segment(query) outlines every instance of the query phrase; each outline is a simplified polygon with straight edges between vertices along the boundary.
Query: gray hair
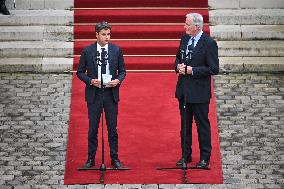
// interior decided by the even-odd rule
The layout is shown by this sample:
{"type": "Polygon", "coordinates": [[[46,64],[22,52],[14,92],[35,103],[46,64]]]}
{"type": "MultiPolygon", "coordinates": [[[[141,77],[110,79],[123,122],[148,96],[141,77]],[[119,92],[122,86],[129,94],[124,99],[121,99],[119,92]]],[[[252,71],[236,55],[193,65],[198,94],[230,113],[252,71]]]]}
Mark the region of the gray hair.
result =
{"type": "Polygon", "coordinates": [[[98,34],[101,30],[105,30],[110,29],[111,31],[111,27],[108,23],[108,22],[103,21],[98,23],[97,23],[95,27],[96,34],[97,32],[98,34]]]}
{"type": "Polygon", "coordinates": [[[203,26],[203,16],[201,14],[197,13],[188,13],[186,16],[186,18],[192,18],[193,22],[194,25],[198,25],[202,30],[203,26]]]}

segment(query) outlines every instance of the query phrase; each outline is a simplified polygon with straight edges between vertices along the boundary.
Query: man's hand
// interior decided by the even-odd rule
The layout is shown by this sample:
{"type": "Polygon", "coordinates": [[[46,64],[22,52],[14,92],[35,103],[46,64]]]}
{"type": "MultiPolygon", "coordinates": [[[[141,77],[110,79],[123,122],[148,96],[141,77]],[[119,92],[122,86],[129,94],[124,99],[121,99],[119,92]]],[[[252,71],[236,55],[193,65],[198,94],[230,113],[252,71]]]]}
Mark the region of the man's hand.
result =
{"type": "Polygon", "coordinates": [[[118,85],[120,81],[117,79],[113,80],[112,79],[109,83],[108,81],[108,85],[111,87],[116,87],[118,85]]]}
{"type": "Polygon", "coordinates": [[[101,83],[98,79],[92,79],[91,81],[91,85],[94,85],[95,87],[99,87],[101,83]]]}
{"type": "Polygon", "coordinates": [[[186,66],[183,62],[182,64],[178,64],[177,68],[179,73],[179,74],[183,75],[188,74],[192,74],[192,67],[190,66],[186,66]],[[185,69],[185,68],[187,68],[186,72],[185,69]]]}
{"type": "Polygon", "coordinates": [[[186,67],[184,63],[180,64],[179,63],[177,67],[179,74],[184,75],[185,75],[185,67],[186,67]]]}

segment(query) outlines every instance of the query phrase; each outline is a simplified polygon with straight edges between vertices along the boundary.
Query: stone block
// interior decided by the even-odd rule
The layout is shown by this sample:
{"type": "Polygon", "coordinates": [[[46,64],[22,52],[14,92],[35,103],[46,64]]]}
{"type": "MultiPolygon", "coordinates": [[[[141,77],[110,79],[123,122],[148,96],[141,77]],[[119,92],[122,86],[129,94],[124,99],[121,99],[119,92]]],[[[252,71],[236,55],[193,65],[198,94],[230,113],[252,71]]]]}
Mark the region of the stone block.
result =
{"type": "Polygon", "coordinates": [[[42,64],[42,71],[45,72],[62,72],[66,71],[74,69],[73,68],[73,59],[71,58],[44,58],[42,64]]]}
{"type": "Polygon", "coordinates": [[[60,0],[60,3],[58,3],[58,0],[45,0],[45,4],[44,8],[47,9],[65,9],[69,8],[74,7],[74,0],[60,0]]]}
{"type": "Polygon", "coordinates": [[[26,57],[24,58],[31,57],[66,57],[72,54],[73,52],[73,42],[66,42],[46,41],[13,41],[9,42],[4,42],[0,43],[0,49],[2,49],[2,51],[0,51],[0,55],[4,57],[26,57]]]}
{"type": "Polygon", "coordinates": [[[284,8],[284,1],[282,0],[239,0],[240,2],[240,8],[244,8],[261,9],[270,9],[277,8],[275,9],[284,8]]]}
{"type": "Polygon", "coordinates": [[[284,38],[284,25],[241,25],[242,39],[243,40],[283,40],[284,38]]]}
{"type": "Polygon", "coordinates": [[[246,56],[251,57],[255,57],[259,56],[264,57],[270,56],[279,57],[284,56],[284,41],[279,41],[281,40],[275,41],[268,41],[264,40],[262,41],[258,40],[260,41],[218,41],[219,52],[219,56],[240,57],[246,56]]]}
{"type": "Polygon", "coordinates": [[[247,72],[277,72],[284,71],[284,57],[245,57],[243,58],[244,64],[244,71],[247,72]]]}
{"type": "Polygon", "coordinates": [[[242,37],[241,30],[241,26],[239,25],[218,25],[214,26],[210,26],[210,34],[214,39],[219,40],[240,40],[242,37]]]}
{"type": "Polygon", "coordinates": [[[227,0],[223,1],[217,0],[208,0],[208,4],[210,8],[215,9],[235,9],[239,8],[240,0],[227,0]]]}
{"type": "Polygon", "coordinates": [[[14,5],[12,0],[6,0],[6,5],[9,10],[30,10],[49,9],[66,9],[74,6],[74,1],[72,0],[60,0],[60,2],[57,1],[59,0],[16,0],[16,8],[14,8],[14,5]]]}
{"type": "Polygon", "coordinates": [[[213,25],[265,25],[279,25],[284,24],[284,9],[237,9],[233,10],[227,9],[219,9],[217,10],[213,10],[209,11],[209,15],[210,23],[213,25]]]}
{"type": "Polygon", "coordinates": [[[0,25],[67,25],[71,23],[73,23],[73,11],[65,10],[11,10],[11,15],[5,16],[0,16],[0,25]]]}

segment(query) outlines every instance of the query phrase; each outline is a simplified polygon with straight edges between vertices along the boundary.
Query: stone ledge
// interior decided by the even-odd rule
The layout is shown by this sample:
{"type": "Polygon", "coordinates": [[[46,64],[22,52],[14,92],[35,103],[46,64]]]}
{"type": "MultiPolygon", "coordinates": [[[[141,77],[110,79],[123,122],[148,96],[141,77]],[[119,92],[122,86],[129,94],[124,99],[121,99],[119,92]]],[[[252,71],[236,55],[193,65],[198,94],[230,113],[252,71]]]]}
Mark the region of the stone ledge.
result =
{"type": "Polygon", "coordinates": [[[284,41],[282,40],[273,41],[269,40],[256,40],[254,41],[217,41],[219,48],[219,56],[230,57],[247,57],[245,56],[252,57],[260,57],[258,56],[264,57],[268,57],[272,56],[279,57],[284,56],[284,41]]]}
{"type": "Polygon", "coordinates": [[[9,58],[16,57],[66,57],[72,55],[73,55],[73,42],[53,41],[10,41],[8,42],[1,42],[0,45],[0,56],[9,58]]]}
{"type": "Polygon", "coordinates": [[[52,57],[50,58],[0,58],[0,72],[52,72],[62,72],[69,71],[73,69],[73,58],[56,58],[52,57]]]}
{"type": "Polygon", "coordinates": [[[7,25],[68,25],[73,22],[74,18],[73,17],[73,13],[75,12],[68,10],[11,10],[11,15],[6,16],[0,15],[0,25],[4,26],[7,25]]]}
{"type": "Polygon", "coordinates": [[[284,25],[218,25],[214,26],[210,26],[210,30],[211,36],[218,40],[280,40],[278,39],[283,40],[284,38],[284,25]]]}
{"type": "MultiPolygon", "coordinates": [[[[60,0],[60,3],[58,3],[58,0],[16,0],[16,9],[19,10],[26,10],[51,9],[66,9],[74,6],[74,0],[60,0]]],[[[15,10],[12,0],[6,0],[6,6],[7,6],[9,10],[15,10]]]]}
{"type": "MultiPolygon", "coordinates": [[[[73,68],[73,58],[61,58],[52,57],[48,58],[0,58],[0,72],[57,72],[61,73],[67,71],[71,71],[73,68]]],[[[220,72],[222,73],[233,72],[237,73],[250,72],[284,72],[284,57],[220,57],[220,72]]]]}
{"type": "Polygon", "coordinates": [[[73,26],[57,26],[44,25],[40,26],[0,26],[0,41],[27,41],[46,40],[57,40],[64,41],[73,40],[73,26]]]}
{"type": "Polygon", "coordinates": [[[247,8],[251,8],[270,9],[277,8],[275,9],[284,8],[284,1],[282,0],[227,0],[223,1],[217,0],[208,0],[208,3],[211,8],[216,9],[232,9],[247,8]]]}
{"type": "MultiPolygon", "coordinates": [[[[284,25],[217,25],[215,26],[210,26],[211,36],[218,40],[275,40],[284,39],[284,25]]],[[[58,40],[65,41],[73,39],[73,26],[59,26],[57,25],[53,26],[49,25],[42,25],[40,26],[0,26],[0,41],[12,41],[19,40],[23,41],[28,40],[58,40]]]]}
{"type": "MultiPolygon", "coordinates": [[[[64,57],[68,56],[73,55],[73,42],[53,41],[11,41],[7,42],[0,42],[0,56],[5,57],[64,57]]],[[[217,41],[219,48],[219,56],[234,57],[241,57],[245,56],[254,57],[260,57],[272,56],[279,57],[284,56],[284,41],[279,40],[275,41],[268,41],[265,40],[261,41],[217,41]]]]}
{"type": "Polygon", "coordinates": [[[284,57],[221,57],[219,58],[220,64],[220,72],[234,72],[238,73],[249,72],[284,72],[284,57]]]}
{"type": "Polygon", "coordinates": [[[209,11],[210,24],[215,25],[265,25],[283,25],[284,23],[284,9],[235,9],[228,10],[230,9],[220,9],[216,10],[213,10],[209,11]]]}

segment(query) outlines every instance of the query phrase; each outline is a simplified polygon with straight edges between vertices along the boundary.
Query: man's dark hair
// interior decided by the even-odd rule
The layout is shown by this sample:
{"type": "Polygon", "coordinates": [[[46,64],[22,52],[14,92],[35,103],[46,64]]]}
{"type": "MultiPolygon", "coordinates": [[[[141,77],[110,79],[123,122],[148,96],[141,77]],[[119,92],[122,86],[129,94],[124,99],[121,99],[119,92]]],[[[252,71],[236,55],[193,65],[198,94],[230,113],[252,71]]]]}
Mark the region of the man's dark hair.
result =
{"type": "Polygon", "coordinates": [[[98,23],[97,23],[95,27],[95,32],[98,33],[102,30],[105,30],[110,29],[111,31],[111,27],[107,22],[103,21],[98,23]]]}

